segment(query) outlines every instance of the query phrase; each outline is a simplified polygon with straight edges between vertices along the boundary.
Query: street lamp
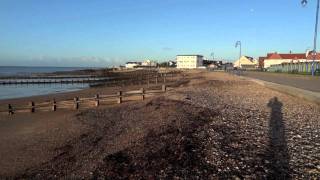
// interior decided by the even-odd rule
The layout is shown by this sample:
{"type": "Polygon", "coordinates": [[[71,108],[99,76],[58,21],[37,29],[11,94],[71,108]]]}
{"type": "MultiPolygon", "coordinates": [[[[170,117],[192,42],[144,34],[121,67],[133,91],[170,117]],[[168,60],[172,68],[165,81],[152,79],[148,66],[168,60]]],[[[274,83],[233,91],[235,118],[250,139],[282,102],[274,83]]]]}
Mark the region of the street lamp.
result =
{"type": "Polygon", "coordinates": [[[237,41],[235,45],[236,49],[239,45],[240,49],[239,60],[239,69],[240,67],[241,63],[240,65],[241,53],[242,53],[241,50],[242,52],[241,41],[237,41]]]}
{"type": "MultiPolygon", "coordinates": [[[[312,70],[311,69],[312,73],[312,76],[316,75],[315,74],[315,68],[314,68],[316,56],[317,54],[316,50],[317,48],[317,40],[318,24],[319,8],[319,4],[320,0],[317,0],[316,18],[315,26],[314,39],[314,46],[312,54],[313,55],[312,70]]],[[[307,0],[302,0],[301,2],[302,6],[306,6],[308,2],[307,0]]]]}

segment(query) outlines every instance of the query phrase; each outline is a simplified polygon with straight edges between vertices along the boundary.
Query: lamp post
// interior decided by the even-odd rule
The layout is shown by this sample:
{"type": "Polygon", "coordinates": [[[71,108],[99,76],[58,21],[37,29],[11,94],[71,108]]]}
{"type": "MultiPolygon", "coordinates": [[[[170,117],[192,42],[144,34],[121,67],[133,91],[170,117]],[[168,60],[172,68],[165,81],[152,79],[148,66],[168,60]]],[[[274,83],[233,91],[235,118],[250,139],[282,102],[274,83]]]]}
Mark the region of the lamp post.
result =
{"type": "Polygon", "coordinates": [[[242,52],[241,41],[237,41],[235,45],[236,49],[239,45],[240,49],[239,60],[239,69],[241,65],[240,63],[241,55],[242,52]]]}
{"type": "MultiPolygon", "coordinates": [[[[314,45],[312,55],[313,56],[312,67],[311,72],[312,70],[312,76],[316,75],[315,74],[315,68],[314,68],[317,52],[316,53],[317,46],[317,42],[318,22],[319,10],[319,6],[320,0],[317,0],[316,18],[315,26],[314,39],[314,43],[313,41],[314,45]]],[[[306,6],[308,2],[307,0],[302,0],[301,2],[302,6],[306,6]]]]}

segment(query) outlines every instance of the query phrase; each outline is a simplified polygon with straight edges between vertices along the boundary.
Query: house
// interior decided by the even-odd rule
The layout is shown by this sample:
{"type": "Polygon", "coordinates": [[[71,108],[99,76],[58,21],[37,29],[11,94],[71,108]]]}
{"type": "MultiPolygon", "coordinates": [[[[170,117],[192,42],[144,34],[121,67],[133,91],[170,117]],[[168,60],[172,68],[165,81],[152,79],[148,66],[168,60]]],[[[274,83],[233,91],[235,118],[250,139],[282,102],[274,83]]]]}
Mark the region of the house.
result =
{"type": "Polygon", "coordinates": [[[274,65],[277,65],[285,63],[294,63],[307,62],[311,62],[314,60],[318,62],[319,60],[320,62],[320,54],[317,54],[316,57],[311,53],[313,52],[309,51],[305,53],[291,53],[291,52],[288,54],[278,54],[277,52],[273,53],[268,53],[266,58],[263,61],[263,66],[264,68],[268,68],[274,65]]]}
{"type": "Polygon", "coordinates": [[[127,62],[125,65],[125,67],[129,69],[136,68],[136,67],[141,65],[141,63],[139,62],[127,62]]]}
{"type": "Polygon", "coordinates": [[[182,69],[195,69],[200,67],[203,66],[203,56],[201,55],[177,55],[177,60],[176,58],[177,64],[177,68],[182,69]]]}
{"type": "Polygon", "coordinates": [[[248,69],[256,69],[258,65],[258,61],[252,57],[246,56],[242,56],[236,61],[235,61],[233,66],[237,68],[248,69]]]}
{"type": "Polygon", "coordinates": [[[156,67],[157,65],[157,63],[151,60],[146,60],[144,61],[143,61],[141,65],[143,66],[147,66],[156,67]]]}
{"type": "Polygon", "coordinates": [[[309,53],[295,53],[283,54],[279,54],[276,52],[274,53],[268,53],[266,59],[264,59],[264,68],[268,68],[272,65],[275,65],[285,63],[290,63],[305,62],[307,58],[307,54],[309,53]]]}

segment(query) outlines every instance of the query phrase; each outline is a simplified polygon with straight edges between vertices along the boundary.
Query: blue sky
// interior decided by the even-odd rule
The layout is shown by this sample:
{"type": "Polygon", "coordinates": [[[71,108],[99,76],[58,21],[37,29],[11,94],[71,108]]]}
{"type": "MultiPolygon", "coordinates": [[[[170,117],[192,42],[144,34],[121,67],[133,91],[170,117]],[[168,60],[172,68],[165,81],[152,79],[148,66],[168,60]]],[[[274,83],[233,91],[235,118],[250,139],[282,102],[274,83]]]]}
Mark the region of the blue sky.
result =
{"type": "Polygon", "coordinates": [[[0,0],[0,65],[73,66],[105,66],[118,65],[130,60],[150,59],[161,61],[174,59],[176,54],[201,54],[209,57],[211,52],[215,52],[215,57],[233,60],[238,57],[238,50],[233,46],[237,40],[241,40],[243,45],[243,54],[256,57],[262,56],[269,52],[304,52],[308,48],[312,48],[312,41],[314,28],[316,0],[309,0],[308,6],[303,8],[300,4],[300,0],[171,0],[53,0],[0,0]]]}

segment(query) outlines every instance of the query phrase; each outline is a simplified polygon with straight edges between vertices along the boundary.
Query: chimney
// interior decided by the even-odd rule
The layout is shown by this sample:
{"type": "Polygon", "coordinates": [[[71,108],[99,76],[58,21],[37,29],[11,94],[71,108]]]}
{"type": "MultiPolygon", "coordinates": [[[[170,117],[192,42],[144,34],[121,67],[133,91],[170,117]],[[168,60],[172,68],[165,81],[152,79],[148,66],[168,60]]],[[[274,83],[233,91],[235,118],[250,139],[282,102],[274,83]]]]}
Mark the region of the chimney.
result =
{"type": "Polygon", "coordinates": [[[292,54],[292,53],[291,49],[289,53],[292,54]]]}

